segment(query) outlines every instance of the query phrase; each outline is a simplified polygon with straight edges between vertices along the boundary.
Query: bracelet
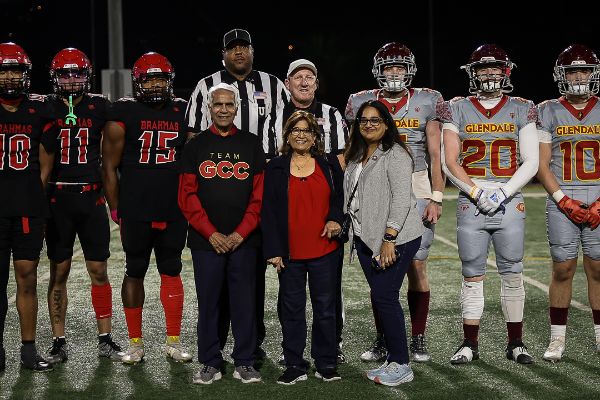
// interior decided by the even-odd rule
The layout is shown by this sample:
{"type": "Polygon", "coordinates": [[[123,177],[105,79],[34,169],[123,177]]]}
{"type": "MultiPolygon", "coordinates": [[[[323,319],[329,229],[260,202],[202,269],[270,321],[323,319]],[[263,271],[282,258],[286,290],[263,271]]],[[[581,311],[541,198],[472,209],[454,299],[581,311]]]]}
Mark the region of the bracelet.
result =
{"type": "Polygon", "coordinates": [[[395,240],[388,240],[384,238],[384,239],[381,240],[386,243],[391,243],[395,244],[395,240]]]}
{"type": "Polygon", "coordinates": [[[435,202],[441,204],[443,199],[443,192],[439,191],[433,191],[430,199],[435,202]]]}

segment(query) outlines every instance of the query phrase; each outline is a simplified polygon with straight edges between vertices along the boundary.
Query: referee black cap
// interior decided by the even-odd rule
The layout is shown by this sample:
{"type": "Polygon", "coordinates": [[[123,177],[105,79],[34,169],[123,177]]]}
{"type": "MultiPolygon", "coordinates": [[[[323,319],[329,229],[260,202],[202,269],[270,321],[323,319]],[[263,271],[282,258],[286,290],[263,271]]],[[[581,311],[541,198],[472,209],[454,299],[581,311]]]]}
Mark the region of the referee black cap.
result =
{"type": "Polygon", "coordinates": [[[223,41],[223,47],[226,48],[234,41],[241,41],[249,43],[247,44],[252,44],[251,39],[249,32],[243,29],[239,29],[235,28],[224,34],[223,41]]]}

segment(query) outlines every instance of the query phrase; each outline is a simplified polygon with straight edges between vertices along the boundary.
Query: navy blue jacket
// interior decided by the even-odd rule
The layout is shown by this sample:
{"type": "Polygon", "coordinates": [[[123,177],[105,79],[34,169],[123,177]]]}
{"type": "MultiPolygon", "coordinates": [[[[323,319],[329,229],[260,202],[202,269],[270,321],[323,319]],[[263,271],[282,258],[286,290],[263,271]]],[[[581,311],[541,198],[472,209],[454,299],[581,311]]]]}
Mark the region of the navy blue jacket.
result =
{"type": "MultiPolygon", "coordinates": [[[[288,223],[288,194],[290,173],[291,155],[284,155],[275,158],[267,163],[264,179],[264,190],[261,214],[261,228],[263,236],[263,255],[266,260],[275,257],[289,258],[288,223]]],[[[336,156],[331,154],[327,154],[323,156],[316,156],[315,159],[326,178],[331,190],[327,220],[341,223],[343,219],[343,203],[344,199],[343,186],[343,172],[336,156]]]]}

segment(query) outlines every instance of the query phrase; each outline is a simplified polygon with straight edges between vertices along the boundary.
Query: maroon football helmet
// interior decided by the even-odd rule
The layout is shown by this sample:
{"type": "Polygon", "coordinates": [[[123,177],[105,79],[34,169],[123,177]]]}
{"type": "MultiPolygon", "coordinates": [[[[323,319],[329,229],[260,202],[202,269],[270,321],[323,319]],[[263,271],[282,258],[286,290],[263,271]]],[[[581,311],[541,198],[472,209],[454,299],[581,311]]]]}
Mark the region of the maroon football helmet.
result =
{"type": "Polygon", "coordinates": [[[139,101],[151,103],[158,103],[166,101],[173,97],[173,83],[175,75],[173,67],[167,58],[156,52],[150,52],[141,56],[134,64],[132,71],[132,76],[134,96],[139,101]],[[154,78],[164,79],[167,84],[163,87],[154,86],[150,88],[143,88],[142,83],[154,78]]]}
{"type": "Polygon", "coordinates": [[[21,71],[23,75],[19,78],[15,78],[5,77],[0,80],[0,96],[6,98],[16,98],[27,92],[30,86],[30,76],[32,65],[28,56],[21,46],[11,42],[0,43],[0,70],[7,71],[21,71]]]}
{"type": "Polygon", "coordinates": [[[596,95],[600,88],[600,61],[596,54],[586,46],[578,44],[573,44],[565,49],[558,57],[555,64],[553,76],[558,85],[559,91],[562,95],[596,95]],[[570,81],[567,80],[566,75],[569,72],[573,72],[576,70],[586,70],[591,72],[589,78],[570,81]]]}
{"type": "Polygon", "coordinates": [[[471,55],[468,63],[460,68],[467,72],[470,82],[469,93],[474,94],[482,92],[495,92],[500,91],[504,93],[510,93],[513,89],[510,79],[511,70],[516,66],[509,58],[506,52],[501,48],[494,44],[485,44],[478,47],[471,55]],[[481,68],[488,68],[490,67],[499,67],[503,72],[499,75],[493,74],[476,75],[476,71],[481,68]]]}
{"type": "Polygon", "coordinates": [[[69,96],[78,97],[90,91],[92,72],[92,66],[90,61],[86,54],[79,50],[74,48],[65,48],[57,53],[52,60],[50,68],[50,75],[53,88],[55,93],[65,98],[69,96]]]}
{"type": "Polygon", "coordinates": [[[393,42],[386,44],[378,50],[374,57],[374,62],[372,72],[380,87],[390,92],[399,92],[410,86],[413,78],[416,73],[417,69],[414,55],[407,46],[397,42],[393,42]],[[407,72],[403,75],[385,75],[384,72],[385,67],[394,65],[404,65],[407,72]]]}

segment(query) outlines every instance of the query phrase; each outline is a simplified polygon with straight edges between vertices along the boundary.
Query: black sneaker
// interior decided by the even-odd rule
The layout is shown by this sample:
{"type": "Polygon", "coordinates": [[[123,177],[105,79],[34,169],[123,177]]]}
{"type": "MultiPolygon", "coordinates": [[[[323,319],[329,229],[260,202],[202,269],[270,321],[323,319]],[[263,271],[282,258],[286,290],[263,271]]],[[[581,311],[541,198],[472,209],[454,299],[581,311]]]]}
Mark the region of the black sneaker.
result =
{"type": "Polygon", "coordinates": [[[1,345],[0,347],[0,372],[4,371],[5,369],[6,364],[5,363],[6,353],[5,355],[5,350],[1,345]]]}
{"type": "Polygon", "coordinates": [[[26,346],[21,346],[21,364],[24,368],[32,370],[36,372],[47,372],[53,370],[53,366],[38,354],[35,346],[31,346],[33,349],[27,349],[26,346]]]}
{"type": "Polygon", "coordinates": [[[49,350],[49,354],[47,357],[46,361],[52,364],[62,363],[68,360],[68,349],[66,341],[64,338],[53,339],[52,347],[49,350]]]}
{"type": "Polygon", "coordinates": [[[528,353],[527,348],[522,341],[510,343],[509,344],[506,349],[506,353],[507,359],[512,360],[520,364],[533,364],[534,360],[532,356],[528,353]]]}
{"type": "Polygon", "coordinates": [[[98,356],[107,358],[113,361],[122,361],[122,358],[125,353],[120,346],[113,341],[111,334],[109,334],[101,337],[99,341],[98,348],[98,356]]]}
{"type": "Polygon", "coordinates": [[[277,380],[277,384],[288,385],[292,385],[300,381],[307,381],[307,376],[306,372],[299,369],[295,367],[288,367],[284,372],[277,380]]]}
{"type": "Polygon", "coordinates": [[[422,333],[411,338],[410,351],[414,362],[428,362],[431,358],[428,352],[426,344],[425,337],[422,333]]]}
{"type": "Polygon", "coordinates": [[[347,362],[347,361],[346,357],[341,348],[342,347],[338,345],[337,350],[337,356],[336,360],[337,364],[343,364],[347,362]]]}
{"type": "Polygon", "coordinates": [[[316,378],[321,379],[325,382],[330,382],[334,381],[341,380],[341,377],[338,373],[336,369],[332,368],[328,368],[323,370],[315,372],[315,376],[316,378]]]}

